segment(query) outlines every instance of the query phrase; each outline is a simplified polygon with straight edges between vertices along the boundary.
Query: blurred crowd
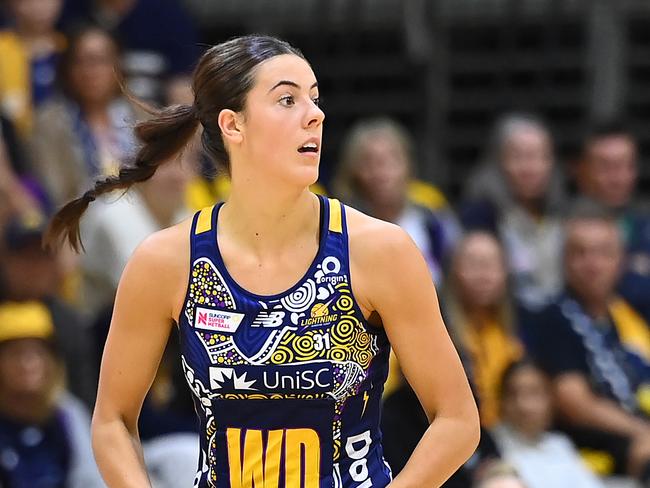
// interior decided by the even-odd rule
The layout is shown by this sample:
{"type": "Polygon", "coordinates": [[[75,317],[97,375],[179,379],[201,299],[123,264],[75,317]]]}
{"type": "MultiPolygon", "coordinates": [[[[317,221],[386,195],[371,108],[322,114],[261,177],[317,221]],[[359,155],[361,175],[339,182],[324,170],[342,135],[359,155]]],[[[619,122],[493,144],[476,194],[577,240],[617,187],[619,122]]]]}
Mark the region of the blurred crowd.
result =
{"type": "MultiPolygon", "coordinates": [[[[474,457],[445,485],[449,488],[593,488],[607,486],[650,486],[650,208],[636,190],[640,167],[637,140],[622,121],[599,121],[583,134],[581,148],[569,162],[557,161],[552,128],[535,114],[505,113],[486,132],[485,150],[459,197],[450,202],[436,185],[416,179],[416,146],[406,128],[385,116],[361,120],[349,129],[331,181],[313,188],[405,229],[420,249],[436,283],[445,322],[464,363],[479,406],[484,436],[474,457]]],[[[50,215],[65,202],[80,195],[96,178],[114,174],[129,158],[137,144],[132,128],[147,112],[124,93],[130,92],[151,105],[192,102],[188,79],[200,51],[196,27],[181,5],[171,0],[3,0],[0,45],[0,488],[103,487],[90,447],[90,416],[96,391],[101,354],[110,323],[114,295],[122,271],[132,251],[149,234],[183,220],[194,211],[228,196],[228,180],[215,172],[195,142],[173,163],[161,167],[152,179],[123,195],[117,194],[93,203],[81,224],[84,253],[44,249],[40,243],[50,215]]],[[[180,368],[177,338],[172,334],[157,376],[144,404],[139,429],[154,487],[191,486],[198,457],[197,427],[191,398],[180,368]]],[[[386,386],[383,421],[385,455],[395,474],[402,468],[429,422],[401,372],[396,358],[391,358],[391,373],[386,386]]]]}

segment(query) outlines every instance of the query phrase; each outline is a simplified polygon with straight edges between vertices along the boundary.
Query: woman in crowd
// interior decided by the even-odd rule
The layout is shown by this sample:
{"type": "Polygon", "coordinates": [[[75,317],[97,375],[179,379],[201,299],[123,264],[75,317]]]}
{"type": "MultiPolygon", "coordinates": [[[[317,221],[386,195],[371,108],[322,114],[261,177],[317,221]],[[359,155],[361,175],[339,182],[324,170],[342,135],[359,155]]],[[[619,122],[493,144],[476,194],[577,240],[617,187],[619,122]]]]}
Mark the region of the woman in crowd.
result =
{"type": "Polygon", "coordinates": [[[106,32],[97,27],[88,26],[81,28],[71,35],[59,67],[60,96],[43,106],[37,114],[31,143],[32,151],[32,164],[35,172],[49,192],[54,204],[58,205],[69,199],[77,196],[95,178],[116,173],[134,148],[135,142],[132,129],[135,118],[134,109],[121,94],[116,72],[119,72],[119,49],[114,39],[106,32]]]}
{"type": "Polygon", "coordinates": [[[455,219],[441,194],[431,187],[429,193],[436,195],[427,207],[414,186],[413,142],[406,130],[393,120],[386,118],[363,120],[351,129],[344,146],[338,173],[335,178],[334,189],[336,195],[349,204],[377,218],[399,225],[410,235],[424,256],[435,283],[440,284],[442,280],[442,269],[445,259],[460,233],[455,219]]]}
{"type": "Polygon", "coordinates": [[[444,299],[444,312],[452,337],[463,356],[468,375],[472,378],[479,405],[481,424],[488,429],[499,420],[499,403],[498,390],[503,372],[512,361],[517,359],[523,354],[523,347],[518,337],[517,310],[508,292],[506,263],[502,247],[493,235],[479,230],[468,234],[461,240],[452,259],[449,281],[444,299]]]}
{"type": "Polygon", "coordinates": [[[561,181],[554,157],[551,133],[541,121],[529,115],[508,114],[497,122],[484,162],[473,176],[469,178],[464,203],[461,208],[461,218],[465,228],[488,230],[498,235],[504,246],[509,271],[512,276],[513,291],[520,300],[532,306],[538,306],[545,303],[561,290],[562,277],[561,264],[562,226],[559,216],[564,201],[561,181]]]}

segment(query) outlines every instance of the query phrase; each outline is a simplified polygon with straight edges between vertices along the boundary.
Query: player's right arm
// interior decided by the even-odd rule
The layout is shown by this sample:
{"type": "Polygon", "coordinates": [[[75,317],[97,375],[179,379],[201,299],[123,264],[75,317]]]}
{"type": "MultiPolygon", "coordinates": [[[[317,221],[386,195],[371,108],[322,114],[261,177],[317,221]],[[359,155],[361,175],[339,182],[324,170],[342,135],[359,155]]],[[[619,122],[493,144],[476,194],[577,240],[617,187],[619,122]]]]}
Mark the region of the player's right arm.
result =
{"type": "Polygon", "coordinates": [[[118,289],[109,333],[103,355],[97,400],[93,416],[92,431],[93,449],[97,463],[103,477],[110,488],[147,488],[151,486],[145,469],[137,425],[142,404],[154,378],[170,332],[173,317],[177,317],[185,289],[189,265],[188,236],[186,225],[182,225],[156,233],[143,242],[135,252],[124,270],[118,289]]]}

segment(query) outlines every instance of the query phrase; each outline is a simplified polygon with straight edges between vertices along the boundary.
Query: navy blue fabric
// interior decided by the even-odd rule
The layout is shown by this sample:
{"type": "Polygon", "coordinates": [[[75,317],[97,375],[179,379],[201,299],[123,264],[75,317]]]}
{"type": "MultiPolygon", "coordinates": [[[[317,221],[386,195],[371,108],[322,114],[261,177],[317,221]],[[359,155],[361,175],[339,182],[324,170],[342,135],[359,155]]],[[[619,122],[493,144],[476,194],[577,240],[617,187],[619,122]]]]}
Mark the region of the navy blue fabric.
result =
{"type": "Polygon", "coordinates": [[[65,421],[62,414],[58,413],[42,425],[29,425],[0,416],[0,478],[8,488],[65,488],[70,461],[70,446],[66,431],[65,421]]]}
{"type": "Polygon", "coordinates": [[[561,296],[557,301],[538,312],[529,316],[526,325],[531,353],[545,371],[553,377],[566,373],[575,372],[582,374],[598,394],[610,398],[631,410],[637,410],[635,391],[647,378],[650,371],[638,356],[631,354],[623,347],[616,328],[610,318],[597,323],[588,317],[577,300],[568,293],[561,296]],[[608,369],[608,377],[605,377],[601,364],[603,360],[612,361],[608,369]],[[606,351],[606,358],[596,351],[606,351]],[[577,332],[576,327],[580,327],[581,333],[577,332]],[[612,374],[615,367],[616,375],[612,374]]]}
{"type": "Polygon", "coordinates": [[[343,212],[341,232],[329,230],[330,202],[321,196],[321,229],[318,253],[303,278],[285,292],[270,296],[260,296],[244,289],[228,274],[217,245],[218,206],[212,213],[212,229],[196,234],[198,215],[193,219],[191,273],[186,302],[179,321],[182,360],[187,381],[193,393],[201,428],[201,456],[196,487],[231,488],[231,471],[239,468],[233,457],[248,456],[243,446],[257,435],[264,440],[264,452],[252,460],[256,467],[266,463],[272,432],[281,432],[283,445],[279,487],[283,487],[286,474],[292,459],[287,458],[291,435],[310,436],[319,441],[303,448],[305,453],[317,450],[320,466],[309,471],[303,464],[303,475],[316,476],[319,488],[385,487],[391,480],[390,470],[383,458],[379,425],[383,387],[388,371],[389,344],[385,332],[367,323],[351,292],[346,222],[343,212]]]}

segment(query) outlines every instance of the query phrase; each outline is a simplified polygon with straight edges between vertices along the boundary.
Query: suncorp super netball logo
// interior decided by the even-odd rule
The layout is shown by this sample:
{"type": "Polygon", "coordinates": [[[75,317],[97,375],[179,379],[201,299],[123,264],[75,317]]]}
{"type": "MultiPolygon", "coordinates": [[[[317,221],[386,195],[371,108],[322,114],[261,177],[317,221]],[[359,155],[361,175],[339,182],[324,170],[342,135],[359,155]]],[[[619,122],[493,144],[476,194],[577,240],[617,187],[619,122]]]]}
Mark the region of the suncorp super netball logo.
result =
{"type": "Polygon", "coordinates": [[[198,307],[195,314],[194,327],[200,329],[233,333],[237,330],[245,314],[218,310],[209,309],[198,307]]]}

